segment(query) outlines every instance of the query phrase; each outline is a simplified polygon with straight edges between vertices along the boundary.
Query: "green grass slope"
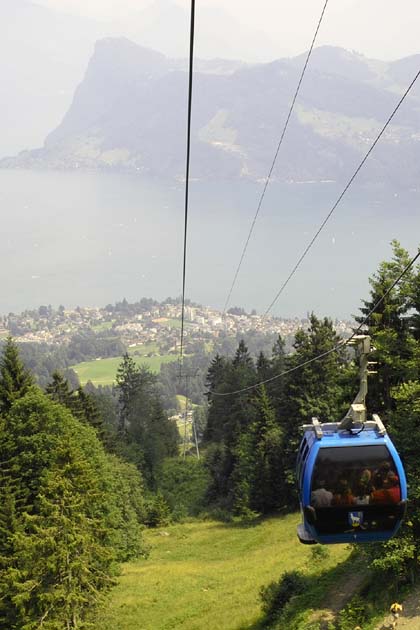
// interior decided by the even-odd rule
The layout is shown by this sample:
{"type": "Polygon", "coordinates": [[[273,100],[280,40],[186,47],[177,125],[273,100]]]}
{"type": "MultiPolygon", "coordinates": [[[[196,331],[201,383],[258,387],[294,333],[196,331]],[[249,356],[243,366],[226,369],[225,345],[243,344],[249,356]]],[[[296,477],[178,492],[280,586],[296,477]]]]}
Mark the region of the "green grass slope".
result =
{"type": "MultiPolygon", "coordinates": [[[[294,569],[303,569],[310,572],[319,571],[312,559],[311,547],[300,545],[295,536],[298,514],[267,519],[249,527],[207,521],[186,523],[146,532],[146,538],[152,549],[149,559],[125,564],[117,586],[112,591],[96,622],[95,630],[110,628],[118,630],[197,630],[210,628],[220,630],[249,630],[258,628],[261,615],[259,591],[262,586],[278,579],[283,572],[294,569]]],[[[323,561],[322,570],[331,569],[348,558],[350,549],[340,545],[331,547],[329,558],[323,561]]]]}
{"type": "MultiPolygon", "coordinates": [[[[85,385],[89,380],[96,385],[110,385],[115,382],[116,374],[118,367],[122,361],[122,357],[100,359],[81,363],[71,366],[78,376],[81,385],[85,385]]],[[[135,362],[139,365],[145,365],[153,372],[158,373],[162,364],[172,362],[177,360],[177,356],[173,355],[166,355],[149,357],[143,356],[132,355],[135,362]]]]}

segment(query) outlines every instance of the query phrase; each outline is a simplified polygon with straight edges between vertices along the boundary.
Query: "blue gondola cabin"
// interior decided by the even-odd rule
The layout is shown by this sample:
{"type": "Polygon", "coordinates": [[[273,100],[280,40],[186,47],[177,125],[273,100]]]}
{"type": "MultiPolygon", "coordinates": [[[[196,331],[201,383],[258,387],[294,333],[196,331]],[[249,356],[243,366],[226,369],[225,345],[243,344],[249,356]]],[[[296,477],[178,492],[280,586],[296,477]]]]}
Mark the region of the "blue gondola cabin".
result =
{"type": "Polygon", "coordinates": [[[404,516],[407,499],[407,489],[405,473],[401,460],[379,417],[373,415],[373,421],[363,423],[357,430],[353,428],[343,429],[340,423],[321,424],[314,418],[312,425],[306,425],[297,458],[297,477],[303,521],[298,528],[298,536],[301,542],[308,544],[319,543],[323,544],[353,542],[357,543],[385,541],[395,535],[404,516]]]}

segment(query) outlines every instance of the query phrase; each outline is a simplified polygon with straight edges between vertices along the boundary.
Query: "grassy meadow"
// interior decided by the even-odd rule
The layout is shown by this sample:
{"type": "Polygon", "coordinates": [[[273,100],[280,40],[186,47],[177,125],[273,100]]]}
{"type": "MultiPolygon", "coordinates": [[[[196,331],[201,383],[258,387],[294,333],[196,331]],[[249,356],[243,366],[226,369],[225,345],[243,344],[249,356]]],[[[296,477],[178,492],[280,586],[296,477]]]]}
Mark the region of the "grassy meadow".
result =
{"type": "MultiPolygon", "coordinates": [[[[118,367],[122,360],[122,357],[111,357],[113,358],[97,359],[92,361],[84,362],[71,366],[76,373],[81,384],[84,385],[90,380],[94,385],[112,385],[115,381],[116,374],[118,367]]],[[[177,360],[177,355],[162,355],[149,357],[139,354],[131,353],[134,360],[138,365],[146,365],[152,372],[159,373],[162,363],[169,363],[177,360]]]]}
{"type": "Polygon", "coordinates": [[[336,571],[334,567],[348,559],[349,548],[341,545],[331,546],[328,558],[314,561],[312,547],[301,545],[297,540],[295,531],[299,518],[297,514],[266,519],[249,527],[210,521],[194,521],[146,531],[145,536],[150,548],[150,558],[125,564],[117,585],[111,592],[96,621],[95,630],[114,628],[118,630],[238,630],[255,630],[260,627],[261,615],[259,591],[262,586],[278,579],[285,570],[300,569],[314,574],[314,583],[319,584],[317,572],[329,570],[336,571]]]}

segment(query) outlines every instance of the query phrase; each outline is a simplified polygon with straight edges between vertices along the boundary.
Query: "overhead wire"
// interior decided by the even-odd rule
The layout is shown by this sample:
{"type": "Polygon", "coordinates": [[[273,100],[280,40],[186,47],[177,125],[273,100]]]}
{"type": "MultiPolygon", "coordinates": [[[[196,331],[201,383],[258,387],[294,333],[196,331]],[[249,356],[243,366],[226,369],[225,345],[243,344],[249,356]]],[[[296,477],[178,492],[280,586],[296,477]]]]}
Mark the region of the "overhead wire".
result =
{"type": "Polygon", "coordinates": [[[334,212],[350,187],[372,152],[402,104],[416,82],[420,74],[420,69],[409,85],[385,123],[374,141],[358,166],[329,212],[323,221],[286,279],[283,283],[276,295],[264,313],[263,317],[267,316],[285,289],[305,258],[334,212]]]}
{"type": "Polygon", "coordinates": [[[180,340],[180,356],[179,354],[180,369],[181,371],[184,351],[185,298],[186,278],[187,254],[188,217],[189,203],[189,178],[190,164],[191,142],[191,124],[192,102],[193,80],[194,41],[195,27],[195,0],[191,0],[190,27],[189,60],[188,98],[187,127],[187,141],[186,162],[184,220],[183,258],[182,283],[181,325],[180,340]]]}
{"type": "Polygon", "coordinates": [[[345,346],[360,333],[362,329],[366,324],[371,316],[377,309],[409,270],[420,257],[420,249],[415,256],[410,261],[396,279],[386,291],[382,297],[377,301],[363,320],[348,339],[343,340],[338,344],[332,348],[295,366],[269,378],[249,386],[230,392],[211,392],[211,396],[228,396],[243,393],[255,389],[260,386],[274,381],[315,362],[341,349],[345,346]]]}
{"type": "Polygon", "coordinates": [[[242,265],[260,210],[277,160],[278,155],[284,139],[289,123],[301,86],[313,49],[329,0],[325,0],[308,53],[307,54],[291,104],[284,124],[279,142],[267,176],[264,185],[250,229],[244,245],[236,271],[223,308],[223,313],[225,313],[228,305],[242,265]]]}

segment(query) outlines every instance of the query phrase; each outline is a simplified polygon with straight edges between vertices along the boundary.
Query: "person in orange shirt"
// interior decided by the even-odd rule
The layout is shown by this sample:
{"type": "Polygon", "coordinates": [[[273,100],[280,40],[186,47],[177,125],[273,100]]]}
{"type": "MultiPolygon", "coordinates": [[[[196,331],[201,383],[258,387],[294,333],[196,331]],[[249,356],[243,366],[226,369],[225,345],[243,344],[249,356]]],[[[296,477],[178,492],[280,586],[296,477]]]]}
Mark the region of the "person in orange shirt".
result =
{"type": "Polygon", "coordinates": [[[373,483],[374,489],[371,495],[371,503],[381,504],[394,503],[398,503],[401,499],[401,495],[398,477],[394,472],[390,471],[387,474],[384,480],[380,474],[375,475],[373,483]]]}
{"type": "Polygon", "coordinates": [[[355,499],[352,493],[352,491],[346,479],[340,479],[337,485],[336,491],[335,491],[333,496],[332,505],[339,506],[353,505],[355,503],[355,499]]]}

